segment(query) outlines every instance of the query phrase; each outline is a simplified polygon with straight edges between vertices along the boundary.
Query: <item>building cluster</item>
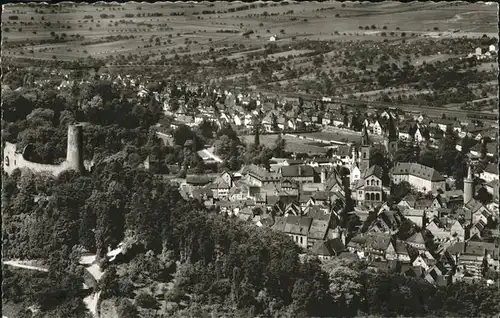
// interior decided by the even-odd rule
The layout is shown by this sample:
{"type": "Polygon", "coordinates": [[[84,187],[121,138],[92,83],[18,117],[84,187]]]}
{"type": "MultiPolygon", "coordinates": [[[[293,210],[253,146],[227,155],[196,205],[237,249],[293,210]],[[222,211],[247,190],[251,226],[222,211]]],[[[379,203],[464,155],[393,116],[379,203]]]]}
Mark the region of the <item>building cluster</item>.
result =
{"type": "MultiPolygon", "coordinates": [[[[500,271],[500,260],[499,247],[494,242],[500,235],[498,231],[498,194],[490,204],[483,204],[477,198],[476,179],[471,164],[463,184],[463,190],[450,189],[446,182],[446,178],[434,169],[417,163],[405,162],[395,162],[389,172],[371,162],[371,153],[377,145],[372,142],[368,127],[364,126],[359,144],[339,147],[342,160],[320,158],[305,160],[273,158],[270,170],[256,165],[245,166],[236,173],[225,172],[213,178],[206,176],[188,176],[180,186],[181,192],[186,198],[198,199],[220,211],[261,227],[267,227],[286,234],[307,253],[315,255],[322,260],[334,257],[348,257],[368,260],[372,266],[390,267],[407,275],[422,277],[435,284],[444,284],[459,280],[478,280],[500,271]],[[390,189],[402,182],[407,182],[413,189],[402,198],[395,200],[390,189]]],[[[399,140],[395,119],[389,114],[383,129],[383,145],[391,159],[397,150],[399,140]]],[[[498,170],[491,165],[483,172],[485,179],[498,182],[498,170]]]]}

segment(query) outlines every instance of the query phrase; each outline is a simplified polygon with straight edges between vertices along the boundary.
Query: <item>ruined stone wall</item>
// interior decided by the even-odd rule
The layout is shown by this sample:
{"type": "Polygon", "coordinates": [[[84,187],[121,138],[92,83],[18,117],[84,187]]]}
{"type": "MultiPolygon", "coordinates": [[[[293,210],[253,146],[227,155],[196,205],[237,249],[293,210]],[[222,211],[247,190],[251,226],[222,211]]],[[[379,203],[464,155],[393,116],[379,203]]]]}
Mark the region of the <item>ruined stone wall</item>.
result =
{"type": "Polygon", "coordinates": [[[30,170],[35,173],[48,173],[57,176],[64,171],[72,169],[82,172],[84,171],[83,156],[83,140],[82,125],[70,125],[68,129],[68,140],[67,159],[59,165],[42,164],[29,161],[24,158],[24,154],[16,150],[16,145],[8,142],[5,143],[3,163],[3,167],[5,172],[10,175],[14,170],[18,168],[21,170],[30,170]]]}

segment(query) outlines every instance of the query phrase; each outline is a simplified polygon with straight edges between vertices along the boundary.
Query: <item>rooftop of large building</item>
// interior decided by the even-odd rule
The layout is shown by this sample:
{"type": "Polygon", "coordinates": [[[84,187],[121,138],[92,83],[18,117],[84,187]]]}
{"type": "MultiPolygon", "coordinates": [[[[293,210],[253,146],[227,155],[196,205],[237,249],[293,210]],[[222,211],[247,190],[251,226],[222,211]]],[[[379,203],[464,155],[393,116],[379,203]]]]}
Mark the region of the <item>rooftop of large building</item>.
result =
{"type": "Polygon", "coordinates": [[[435,182],[445,181],[445,178],[438,172],[433,168],[422,165],[417,163],[412,163],[405,162],[401,163],[397,163],[392,170],[392,175],[402,175],[407,174],[426,180],[430,181],[435,182]]]}

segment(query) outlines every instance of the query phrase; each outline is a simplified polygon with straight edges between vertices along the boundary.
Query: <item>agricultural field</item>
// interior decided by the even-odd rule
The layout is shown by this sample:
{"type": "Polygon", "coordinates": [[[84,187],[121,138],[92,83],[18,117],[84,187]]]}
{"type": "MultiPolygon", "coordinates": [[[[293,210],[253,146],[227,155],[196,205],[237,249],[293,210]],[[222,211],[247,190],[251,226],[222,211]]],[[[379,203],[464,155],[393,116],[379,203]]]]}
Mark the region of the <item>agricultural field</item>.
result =
{"type": "MultiPolygon", "coordinates": [[[[5,65],[30,65],[30,61],[48,61],[62,64],[75,61],[81,64],[104,65],[106,72],[126,69],[130,72],[144,72],[144,67],[150,67],[149,75],[156,78],[169,79],[182,78],[190,82],[256,89],[263,89],[285,94],[290,92],[375,101],[387,100],[388,93],[393,93],[393,100],[402,103],[431,103],[437,106],[491,97],[491,89],[485,87],[466,94],[453,92],[453,87],[434,89],[441,81],[442,71],[474,51],[479,46],[498,45],[497,6],[475,3],[412,2],[354,3],[322,2],[258,2],[249,4],[224,2],[210,3],[158,3],[21,5],[6,5],[2,13],[2,60],[5,65]],[[418,71],[420,79],[409,78],[395,82],[391,79],[409,74],[404,67],[422,68],[430,63],[438,70],[429,76],[427,70],[418,71]]],[[[491,67],[495,63],[490,58],[471,66],[461,61],[460,75],[471,68],[479,72],[467,81],[472,84],[496,79],[498,70],[491,67]]]]}
{"type": "Polygon", "coordinates": [[[463,35],[468,32],[477,33],[496,33],[496,7],[479,4],[417,3],[406,4],[392,3],[368,4],[337,3],[333,2],[311,3],[268,4],[256,3],[255,8],[239,3],[216,2],[211,4],[195,3],[142,4],[136,3],[88,5],[80,4],[62,4],[55,6],[48,6],[44,9],[39,6],[7,5],[2,12],[3,52],[5,56],[38,59],[70,59],[88,56],[103,57],[116,54],[156,55],[177,53],[181,49],[187,49],[192,53],[208,51],[211,46],[241,44],[258,49],[268,41],[271,35],[277,35],[278,41],[291,42],[302,37],[314,40],[382,40],[380,34],[383,26],[399,34],[413,32],[421,34],[437,29],[444,31],[450,29],[462,30],[452,36],[463,35]],[[377,26],[376,30],[359,30],[360,26],[377,26]],[[476,22],[481,19],[480,27],[476,22]],[[251,32],[247,37],[242,35],[251,32]]]}

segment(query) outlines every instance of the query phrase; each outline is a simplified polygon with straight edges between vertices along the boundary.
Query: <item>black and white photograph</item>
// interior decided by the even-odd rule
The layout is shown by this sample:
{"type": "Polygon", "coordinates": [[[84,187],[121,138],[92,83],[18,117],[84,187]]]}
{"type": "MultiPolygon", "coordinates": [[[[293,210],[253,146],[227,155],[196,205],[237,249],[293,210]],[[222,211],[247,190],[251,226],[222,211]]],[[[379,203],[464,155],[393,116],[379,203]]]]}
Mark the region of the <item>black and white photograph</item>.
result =
{"type": "Polygon", "coordinates": [[[1,24],[2,318],[142,318],[475,317],[500,317],[499,112],[499,4],[495,2],[437,1],[403,2],[282,1],[98,2],[13,2],[2,5],[1,24]]]}

